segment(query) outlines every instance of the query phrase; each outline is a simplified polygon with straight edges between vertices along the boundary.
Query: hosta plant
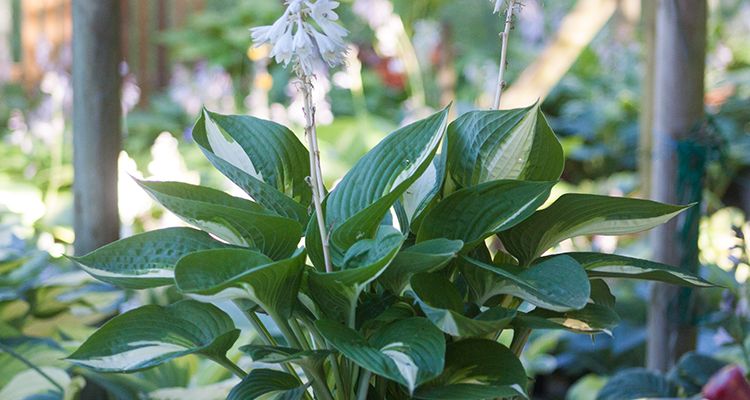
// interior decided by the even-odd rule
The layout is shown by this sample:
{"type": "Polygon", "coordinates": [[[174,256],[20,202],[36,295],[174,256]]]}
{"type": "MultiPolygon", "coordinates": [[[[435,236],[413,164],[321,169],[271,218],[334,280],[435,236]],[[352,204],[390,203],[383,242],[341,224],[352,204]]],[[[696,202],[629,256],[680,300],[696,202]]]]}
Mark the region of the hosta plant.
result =
{"type": "Polygon", "coordinates": [[[447,109],[394,131],[368,153],[322,198],[323,225],[313,210],[311,167],[308,150],[291,130],[277,123],[243,115],[221,115],[204,110],[193,128],[193,137],[212,164],[253,199],[232,196],[219,190],[176,182],[138,182],[157,202],[192,226],[167,228],[122,239],[74,260],[96,279],[128,289],[144,289],[172,285],[185,299],[167,306],[146,305],[110,319],[68,357],[71,362],[102,372],[138,372],[188,354],[203,356],[227,368],[241,378],[228,395],[232,400],[264,397],[332,399],[477,399],[528,396],[529,381],[519,358],[531,329],[561,329],[588,334],[610,331],[618,322],[607,278],[636,278],[693,286],[710,285],[700,277],[676,267],[617,255],[586,252],[546,254],[562,240],[583,235],[622,235],[646,230],[669,220],[686,208],[644,200],[569,193],[549,202],[550,191],[561,176],[564,161],[562,149],[537,105],[522,109],[468,112],[449,123],[447,109]],[[228,299],[243,311],[260,340],[237,344],[251,362],[241,367],[226,354],[242,333],[224,310],[228,299]],[[324,246],[330,254],[331,271],[325,269],[324,246]]]}
{"type": "MultiPolygon", "coordinates": [[[[603,278],[641,278],[695,286],[709,285],[697,276],[666,265],[619,256],[593,253],[545,254],[563,240],[582,235],[618,235],[646,230],[671,219],[686,207],[632,199],[575,194],[564,195],[542,209],[563,169],[563,150],[536,104],[524,109],[470,112],[449,123],[448,108],[394,131],[358,161],[330,192],[323,183],[316,133],[312,88],[316,64],[340,65],[344,59],[346,30],[337,24],[336,0],[287,0],[284,14],[272,25],[251,30],[256,45],[267,44],[277,61],[293,67],[304,104],[306,147],[290,129],[276,123],[248,116],[218,114],[203,110],[191,134],[212,164],[247,194],[251,201],[215,189],[175,182],[138,182],[154,199],[194,228],[178,227],[149,232],[115,242],[74,260],[95,278],[124,288],[141,289],[172,285],[185,299],[168,306],[146,305],[109,320],[68,357],[71,362],[102,372],[135,372],[187,355],[204,356],[241,378],[228,394],[229,399],[265,398],[338,400],[359,399],[480,399],[528,396],[528,379],[519,357],[532,329],[564,329],[585,333],[608,332],[618,321],[611,292],[603,278]],[[248,340],[225,310],[229,301],[242,311],[259,340],[248,340]],[[240,367],[228,352],[242,338],[239,349],[253,362],[240,367]]],[[[507,15],[511,18],[514,2],[510,2],[507,15]]],[[[502,84],[495,98],[499,105],[502,84]]]]}

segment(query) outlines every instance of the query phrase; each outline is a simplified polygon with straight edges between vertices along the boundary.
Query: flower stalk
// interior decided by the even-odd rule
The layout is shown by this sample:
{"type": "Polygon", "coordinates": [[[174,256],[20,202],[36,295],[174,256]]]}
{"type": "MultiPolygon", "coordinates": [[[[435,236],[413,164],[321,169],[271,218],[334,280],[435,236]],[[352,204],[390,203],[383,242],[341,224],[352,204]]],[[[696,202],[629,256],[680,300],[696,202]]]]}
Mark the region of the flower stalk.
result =
{"type": "Polygon", "coordinates": [[[312,86],[311,77],[306,75],[300,75],[301,82],[300,89],[304,98],[303,110],[305,118],[305,135],[308,141],[310,164],[310,184],[312,191],[312,198],[318,226],[320,232],[325,268],[326,272],[332,272],[332,265],[330,257],[329,240],[329,236],[327,231],[325,218],[322,207],[322,200],[325,195],[325,188],[323,183],[321,166],[320,161],[320,152],[318,147],[315,123],[315,107],[312,98],[312,86]]]}
{"type": "MultiPolygon", "coordinates": [[[[499,109],[503,91],[506,86],[506,81],[503,79],[507,64],[507,52],[509,35],[512,25],[512,20],[514,8],[518,0],[508,0],[508,4],[505,15],[504,29],[501,33],[501,53],[499,70],[495,97],[493,105],[493,109],[499,109]]],[[[494,11],[495,13],[499,12],[502,1],[498,0],[496,3],[494,11]]]]}
{"type": "Polygon", "coordinates": [[[286,0],[287,7],[283,15],[271,25],[258,27],[251,29],[252,36],[256,46],[267,44],[272,46],[270,56],[286,66],[291,62],[300,82],[299,87],[304,99],[305,133],[308,143],[310,158],[310,184],[312,191],[313,204],[321,238],[325,268],[326,272],[332,272],[332,266],[329,247],[329,237],[326,226],[326,222],[322,207],[322,202],[325,195],[315,123],[315,106],[312,98],[314,66],[319,60],[331,67],[341,65],[345,59],[346,45],[343,39],[347,32],[344,28],[337,24],[338,16],[334,10],[338,7],[339,2],[328,0],[286,0]]]}

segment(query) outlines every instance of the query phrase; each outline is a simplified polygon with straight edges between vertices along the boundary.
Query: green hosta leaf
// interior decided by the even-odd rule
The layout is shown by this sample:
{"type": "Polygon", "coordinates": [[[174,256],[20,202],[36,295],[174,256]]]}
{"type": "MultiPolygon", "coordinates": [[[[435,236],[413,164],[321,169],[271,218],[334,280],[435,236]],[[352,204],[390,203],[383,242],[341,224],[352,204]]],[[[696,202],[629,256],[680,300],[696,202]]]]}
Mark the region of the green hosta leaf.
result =
{"type": "Polygon", "coordinates": [[[310,173],[307,149],[289,129],[276,123],[244,115],[222,115],[204,110],[193,128],[192,136],[212,164],[259,203],[279,215],[296,220],[302,224],[306,224],[307,218],[306,206],[310,204],[311,191],[305,180],[310,173]]]}
{"type": "Polygon", "coordinates": [[[439,375],[443,369],[445,350],[445,341],[442,333],[427,320],[423,318],[414,317],[398,321],[377,331],[367,340],[355,331],[332,321],[326,320],[317,321],[316,325],[324,337],[335,349],[360,366],[376,374],[400,383],[407,387],[411,393],[422,383],[439,375]]]}
{"type": "Polygon", "coordinates": [[[572,332],[589,334],[602,332],[611,335],[613,329],[620,323],[620,318],[614,309],[615,299],[606,283],[600,279],[590,279],[591,290],[590,301],[583,309],[559,312],[541,309],[536,309],[527,313],[521,313],[514,322],[514,326],[534,329],[564,329],[572,332]]]}
{"type": "Polygon", "coordinates": [[[190,228],[177,227],[155,230],[125,238],[104,246],[82,257],[69,257],[79,264],[87,272],[99,280],[125,288],[138,289],[157,287],[174,283],[174,268],[178,260],[185,255],[197,251],[216,248],[224,248],[229,246],[212,238],[207,233],[190,228]]]}
{"type": "Polygon", "coordinates": [[[648,398],[675,398],[678,392],[677,387],[670,382],[663,376],[657,373],[640,368],[633,369],[625,370],[618,373],[610,379],[600,391],[595,399],[600,400],[630,400],[648,398]]]}
{"type": "Polygon", "coordinates": [[[180,218],[230,243],[259,249],[263,253],[274,259],[286,258],[295,250],[302,233],[302,226],[296,221],[272,214],[256,203],[229,195],[215,189],[175,182],[151,182],[139,181],[140,185],[156,200],[180,218]]]}
{"type": "MultiPolygon", "coordinates": [[[[585,306],[590,296],[590,284],[584,269],[572,258],[564,255],[549,258],[527,268],[523,268],[510,265],[494,266],[472,258],[463,258],[474,266],[491,272],[502,278],[492,290],[492,295],[503,294],[511,294],[539,307],[556,311],[578,310],[585,306]]],[[[473,284],[469,280],[469,285],[473,284]]]]}
{"type": "Polygon", "coordinates": [[[391,264],[381,276],[378,280],[384,286],[396,294],[400,294],[409,282],[410,277],[414,274],[425,272],[433,272],[445,266],[453,259],[463,246],[463,242],[456,240],[450,240],[441,238],[426,241],[416,244],[400,251],[393,260],[391,264]]]}
{"type": "Polygon", "coordinates": [[[520,361],[508,348],[497,342],[485,339],[466,339],[449,344],[446,353],[444,371],[440,376],[424,385],[416,392],[415,397],[419,399],[442,400],[460,399],[465,400],[476,400],[514,397],[519,395],[527,398],[526,389],[528,379],[520,361]]]}
{"type": "Polygon", "coordinates": [[[325,358],[332,352],[328,350],[303,350],[285,347],[260,345],[245,345],[239,349],[249,355],[255,363],[275,364],[291,362],[312,370],[323,364],[325,358]]]}
{"type": "Polygon", "coordinates": [[[368,284],[380,276],[396,255],[404,239],[400,232],[389,226],[381,226],[375,238],[362,240],[354,244],[345,255],[343,264],[344,270],[327,273],[312,271],[308,275],[307,288],[310,296],[315,302],[317,306],[327,317],[340,322],[353,323],[358,299],[361,292],[368,284]]]}
{"type": "Polygon", "coordinates": [[[472,318],[463,315],[464,305],[460,294],[454,284],[441,274],[434,274],[422,273],[412,276],[411,281],[411,287],[419,302],[420,306],[426,317],[442,331],[452,336],[461,337],[482,336],[491,332],[496,332],[507,326],[515,316],[515,310],[511,310],[499,308],[491,308],[472,318]]]}
{"type": "Polygon", "coordinates": [[[573,237],[585,235],[618,235],[634,233],[649,229],[666,222],[686,208],[686,206],[675,206],[647,200],[584,194],[565,194],[548,207],[539,211],[513,228],[500,234],[501,239],[507,250],[517,258],[522,265],[527,264],[561,241],[573,237]]]}
{"type": "MultiPolygon", "coordinates": [[[[401,199],[401,203],[403,207],[407,223],[410,227],[415,228],[416,221],[420,219],[430,204],[440,191],[444,183],[447,153],[444,142],[442,153],[436,156],[423,172],[404,193],[401,199]]],[[[416,233],[418,229],[411,229],[416,233]]]]}
{"type": "Polygon", "coordinates": [[[277,123],[245,115],[224,115],[204,110],[196,125],[197,131],[193,130],[193,137],[199,145],[254,178],[270,185],[288,196],[305,205],[310,204],[311,190],[305,179],[310,174],[308,150],[289,129],[277,123]]]}
{"type": "MultiPolygon", "coordinates": [[[[325,209],[326,226],[332,227],[330,238],[334,259],[339,264],[342,254],[357,241],[373,237],[378,227],[390,208],[426,169],[433,158],[445,130],[447,119],[447,108],[429,117],[406,126],[392,133],[356,163],[337,186],[326,198],[325,209]]],[[[320,251],[321,238],[317,232],[317,222],[311,221],[306,239],[311,258],[316,265],[322,265],[322,257],[320,251]]]]}
{"type": "Polygon", "coordinates": [[[69,361],[103,372],[132,372],[155,366],[171,359],[189,354],[198,353],[215,360],[221,360],[239,336],[239,330],[235,329],[231,318],[215,306],[190,300],[185,300],[166,307],[155,305],[147,305],[127,312],[115,317],[107,322],[93,334],[72,354],[68,357],[69,361]]]}
{"type": "MultiPolygon", "coordinates": [[[[14,353],[38,367],[43,367],[64,368],[68,364],[62,360],[65,356],[66,352],[52,340],[27,338],[14,339],[2,339],[3,345],[12,349],[14,353]]],[[[0,351],[0,387],[4,387],[16,374],[28,370],[28,366],[18,358],[15,357],[4,351],[0,351]]]]}
{"type": "Polygon", "coordinates": [[[615,278],[630,278],[665,282],[685,286],[706,287],[714,285],[689,271],[676,267],[656,262],[612,254],[606,254],[590,252],[565,253],[577,261],[586,269],[590,277],[615,278]]]}
{"type": "Polygon", "coordinates": [[[694,395],[700,392],[702,389],[717,372],[727,365],[727,362],[705,355],[700,354],[693,352],[689,352],[681,357],[677,363],[670,372],[670,378],[678,383],[685,391],[687,395],[694,395]]]}
{"type": "Polygon", "coordinates": [[[530,182],[506,180],[488,182],[452,193],[441,201],[427,213],[421,224],[417,237],[418,242],[435,238],[461,239],[465,244],[465,248],[470,248],[495,233],[511,228],[531,215],[548,197],[554,182],[530,182]]]}
{"type": "Polygon", "coordinates": [[[602,332],[611,335],[613,329],[620,323],[620,318],[613,309],[599,304],[589,303],[583,309],[564,312],[558,312],[541,309],[536,309],[528,313],[519,314],[513,325],[534,329],[563,329],[578,333],[595,333],[602,332]]]}
{"type": "Polygon", "coordinates": [[[261,306],[270,314],[285,318],[291,317],[302,277],[305,259],[304,252],[301,248],[293,257],[275,262],[265,255],[249,249],[214,249],[189,254],[178,261],[175,271],[175,281],[179,290],[195,297],[208,296],[222,298],[239,298],[248,297],[261,306]]]}
{"type": "Polygon", "coordinates": [[[307,386],[301,384],[298,379],[290,374],[276,370],[266,369],[254,369],[236,386],[232,389],[226,400],[243,400],[260,399],[293,400],[301,399],[306,391],[307,386]]]}
{"type": "Polygon", "coordinates": [[[503,179],[513,179],[537,181],[554,181],[560,178],[564,164],[564,160],[562,148],[541,112],[538,103],[528,108],[508,110],[474,111],[463,114],[448,126],[448,186],[469,187],[485,182],[503,179]]]}
{"type": "MultiPolygon", "coordinates": [[[[64,399],[66,394],[46,378],[34,370],[29,368],[11,377],[8,377],[9,381],[0,391],[0,399],[17,400],[47,400],[64,399]]],[[[63,369],[51,367],[40,367],[43,372],[60,386],[65,389],[70,385],[71,379],[67,372],[63,369]]]]}
{"type": "Polygon", "coordinates": [[[597,304],[614,309],[616,301],[615,297],[612,293],[609,287],[605,281],[601,279],[590,279],[591,291],[591,299],[593,303],[597,304]]]}

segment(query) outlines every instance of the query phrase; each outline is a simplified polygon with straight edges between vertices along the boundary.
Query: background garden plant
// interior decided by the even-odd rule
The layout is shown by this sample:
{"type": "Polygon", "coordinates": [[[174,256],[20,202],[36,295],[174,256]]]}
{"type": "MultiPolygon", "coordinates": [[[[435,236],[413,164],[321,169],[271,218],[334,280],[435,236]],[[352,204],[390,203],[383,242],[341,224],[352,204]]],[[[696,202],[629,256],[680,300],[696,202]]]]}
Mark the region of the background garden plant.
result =
{"type": "Polygon", "coordinates": [[[270,42],[277,60],[294,64],[305,100],[307,149],[291,130],[272,121],[241,115],[223,115],[203,109],[191,135],[211,163],[253,199],[236,197],[215,189],[178,182],[138,181],[157,202],[195,228],[167,228],[128,237],[73,260],[95,278],[127,289],[173,286],[185,299],[166,306],[148,305],[126,312],[108,321],[67,358],[72,362],[99,372],[137,372],[189,354],[211,359],[242,379],[228,395],[234,399],[276,395],[284,398],[353,399],[377,398],[470,399],[528,396],[529,379],[519,358],[532,329],[562,329],[587,334],[611,331],[618,321],[608,278],[648,279],[690,286],[711,286],[706,280],[672,266],[611,254],[573,252],[545,255],[564,239],[587,235],[621,235],[643,231],[670,220],[687,207],[642,200],[572,193],[551,199],[551,191],[563,172],[564,152],[537,103],[521,109],[471,111],[449,122],[449,108],[397,129],[360,159],[330,191],[323,186],[315,137],[314,106],[310,99],[313,65],[321,57],[334,65],[340,62],[342,28],[334,24],[337,1],[292,1],[281,19],[268,28],[255,28],[255,38],[270,42]],[[260,339],[239,347],[254,360],[251,369],[241,368],[227,354],[242,334],[224,309],[228,299],[244,313],[260,339]],[[270,333],[278,327],[281,339],[270,333]]]}

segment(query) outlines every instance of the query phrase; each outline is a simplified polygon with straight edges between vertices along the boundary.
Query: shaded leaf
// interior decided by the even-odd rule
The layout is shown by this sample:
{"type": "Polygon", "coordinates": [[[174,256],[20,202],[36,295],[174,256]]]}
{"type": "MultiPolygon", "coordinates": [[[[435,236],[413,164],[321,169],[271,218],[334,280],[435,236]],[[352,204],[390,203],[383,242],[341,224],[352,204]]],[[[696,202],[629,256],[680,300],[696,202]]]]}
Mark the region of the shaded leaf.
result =
{"type": "Polygon", "coordinates": [[[437,376],[442,372],[445,353],[445,341],[442,333],[427,320],[423,318],[414,317],[398,321],[384,327],[377,331],[367,340],[355,331],[330,320],[317,320],[316,325],[326,340],[338,351],[361,367],[379,375],[400,383],[407,387],[410,393],[424,382],[437,376]]]}
{"type": "Polygon", "coordinates": [[[599,304],[589,303],[582,309],[563,312],[559,312],[541,309],[536,309],[527,313],[522,313],[517,316],[513,326],[530,328],[531,329],[563,329],[578,333],[596,333],[601,332],[612,335],[612,330],[619,324],[620,319],[616,312],[611,308],[599,304]]]}
{"type": "Polygon", "coordinates": [[[454,284],[441,274],[434,274],[422,273],[412,276],[411,281],[411,287],[419,302],[420,307],[428,319],[442,331],[452,336],[463,337],[482,336],[491,332],[496,332],[506,327],[515,316],[516,311],[500,308],[491,308],[479,314],[473,318],[463,315],[464,307],[460,294],[454,284]]]}
{"type": "Polygon", "coordinates": [[[463,247],[463,242],[456,240],[450,240],[441,238],[422,242],[401,250],[393,260],[391,264],[386,270],[378,279],[381,284],[396,294],[400,294],[409,282],[410,277],[414,274],[425,272],[433,272],[443,267],[456,257],[457,252],[463,247]]]}
{"type": "Polygon", "coordinates": [[[597,396],[597,400],[629,400],[647,398],[668,398],[677,396],[677,388],[663,376],[654,372],[641,368],[634,368],[619,372],[610,379],[599,392],[597,396]]]}
{"type": "Polygon", "coordinates": [[[421,224],[417,237],[417,242],[437,238],[444,238],[462,240],[469,249],[491,235],[511,228],[531,215],[548,197],[554,182],[531,182],[506,180],[488,182],[456,191],[441,201],[427,213],[421,224]]]}
{"type": "Polygon", "coordinates": [[[185,221],[206,231],[232,244],[255,248],[274,259],[286,258],[295,250],[302,233],[302,227],[297,221],[272,214],[256,203],[229,195],[218,190],[176,182],[155,182],[137,181],[156,201],[185,221]]]}
{"type": "Polygon", "coordinates": [[[305,259],[303,250],[299,249],[293,257],[275,262],[261,253],[247,249],[214,249],[192,253],[179,260],[175,270],[175,279],[178,289],[197,298],[204,296],[223,298],[249,298],[261,306],[270,314],[286,318],[291,317],[302,277],[305,259]]]}
{"type": "Polygon", "coordinates": [[[197,251],[216,248],[224,248],[230,246],[212,238],[207,233],[190,228],[182,227],[174,227],[156,230],[128,237],[106,245],[81,257],[68,257],[78,263],[87,272],[99,280],[125,288],[140,289],[174,284],[174,268],[178,260],[185,255],[197,251]]]}
{"type": "Polygon", "coordinates": [[[326,350],[303,350],[285,347],[261,345],[245,345],[239,349],[249,355],[255,363],[275,364],[291,362],[307,368],[313,369],[322,364],[324,360],[332,351],[326,350]]]}
{"type": "Polygon", "coordinates": [[[306,386],[302,385],[295,377],[287,373],[276,370],[266,369],[254,369],[236,386],[229,393],[227,400],[249,400],[261,398],[270,398],[273,394],[273,398],[279,400],[294,400],[301,399],[306,390],[306,386]]]}
{"type": "Polygon", "coordinates": [[[465,339],[451,344],[447,347],[445,362],[445,369],[439,377],[427,383],[414,394],[417,399],[446,400],[457,399],[472,400],[478,400],[522,396],[527,398],[526,389],[528,381],[525,371],[520,361],[509,349],[498,342],[486,339],[465,339]]]}
{"type": "Polygon", "coordinates": [[[156,305],[146,305],[115,317],[107,322],[93,334],[72,354],[68,357],[69,361],[103,372],[132,372],[155,366],[171,359],[189,354],[198,353],[215,360],[223,359],[227,350],[232,346],[239,334],[230,317],[213,305],[187,300],[164,307],[156,305]]]}
{"type": "Polygon", "coordinates": [[[340,322],[350,323],[354,322],[356,306],[360,294],[366,286],[380,276],[396,255],[404,239],[400,232],[389,226],[382,226],[379,230],[375,239],[365,239],[354,244],[345,255],[343,263],[345,269],[329,273],[310,271],[308,276],[307,287],[309,294],[316,304],[327,317],[340,322]]]}
{"type": "Polygon", "coordinates": [[[463,258],[474,266],[491,272],[502,278],[491,291],[491,295],[504,294],[511,294],[539,307],[556,311],[565,311],[581,309],[586,305],[590,295],[590,284],[588,278],[583,269],[573,258],[562,255],[548,258],[527,268],[523,268],[510,265],[495,266],[472,258],[463,258]]]}

